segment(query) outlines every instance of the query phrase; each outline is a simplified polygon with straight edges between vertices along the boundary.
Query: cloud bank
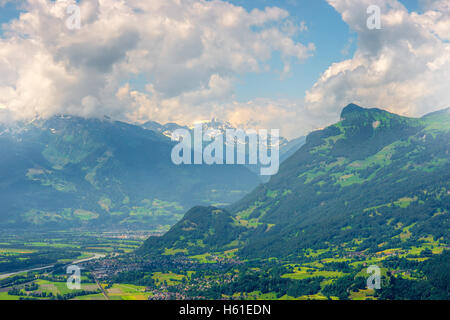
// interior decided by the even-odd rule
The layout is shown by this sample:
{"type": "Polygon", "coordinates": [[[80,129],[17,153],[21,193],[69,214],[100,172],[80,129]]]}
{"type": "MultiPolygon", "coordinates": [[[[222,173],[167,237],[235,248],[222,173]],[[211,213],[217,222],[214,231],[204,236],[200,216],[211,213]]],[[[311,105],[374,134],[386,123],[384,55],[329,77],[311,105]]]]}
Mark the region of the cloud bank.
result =
{"type": "Polygon", "coordinates": [[[290,63],[306,60],[313,52],[315,47],[311,44],[304,45],[293,40],[293,36],[303,29],[304,25],[296,26],[290,21],[288,12],[275,7],[250,11],[223,1],[179,0],[126,1],[104,0],[81,1],[81,29],[69,30],[66,26],[68,5],[77,3],[72,1],[29,0],[23,3],[25,11],[20,17],[4,27],[4,37],[0,39],[0,104],[4,118],[26,119],[64,113],[90,117],[107,115],[130,121],[142,121],[150,119],[163,122],[170,121],[188,122],[212,116],[219,103],[232,103],[234,78],[243,73],[265,71],[274,52],[278,52],[283,59],[285,72],[289,72],[290,63]],[[138,77],[148,85],[137,90],[126,80],[138,77]]]}
{"type": "Polygon", "coordinates": [[[365,106],[378,107],[409,116],[417,116],[450,106],[450,32],[450,0],[424,1],[425,9],[423,14],[411,13],[396,0],[327,0],[341,14],[343,19],[358,36],[358,48],[352,59],[333,64],[322,75],[312,89],[307,92],[306,99],[307,108],[316,113],[337,113],[336,107],[344,105],[349,102],[355,102],[365,106]],[[374,4],[381,8],[382,29],[368,30],[366,8],[374,4]]]}
{"type": "Polygon", "coordinates": [[[450,6],[449,0],[422,0],[424,13],[410,13],[398,0],[327,0],[341,15],[343,20],[357,35],[357,50],[352,58],[332,64],[306,93],[306,99],[255,99],[244,102],[235,101],[234,92],[235,79],[244,74],[268,71],[273,54],[278,52],[284,64],[284,72],[289,73],[291,64],[306,61],[315,52],[314,44],[295,42],[295,36],[306,29],[304,24],[294,25],[287,11],[275,7],[250,11],[223,1],[181,0],[101,0],[81,1],[81,29],[72,31],[66,27],[67,7],[76,1],[27,0],[21,2],[24,10],[20,17],[4,26],[0,46],[0,119],[8,121],[47,117],[57,114],[70,114],[89,117],[108,115],[117,119],[133,122],[150,120],[188,124],[197,120],[217,117],[242,127],[265,128],[280,128],[285,136],[294,137],[337,120],[342,107],[351,102],[370,107],[378,107],[409,116],[418,116],[450,105],[450,6]],[[375,4],[381,8],[382,30],[367,29],[367,7],[375,4]]]}

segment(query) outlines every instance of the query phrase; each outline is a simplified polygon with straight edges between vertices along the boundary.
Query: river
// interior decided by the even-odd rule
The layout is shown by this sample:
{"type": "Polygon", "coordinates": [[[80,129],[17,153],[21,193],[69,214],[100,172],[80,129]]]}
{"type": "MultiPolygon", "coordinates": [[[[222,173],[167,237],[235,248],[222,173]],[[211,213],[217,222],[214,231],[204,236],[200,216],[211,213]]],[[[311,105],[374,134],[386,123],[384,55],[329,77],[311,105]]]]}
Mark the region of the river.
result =
{"type": "MultiPolygon", "coordinates": [[[[0,275],[0,280],[8,277],[22,273],[28,272],[41,270],[48,269],[54,267],[54,265],[50,265],[48,266],[40,267],[31,269],[23,270],[11,273],[1,274],[0,275]]],[[[94,253],[94,256],[87,258],[85,258],[80,260],[76,260],[71,263],[72,265],[88,261],[105,257],[105,255],[104,254],[94,253]]]]}

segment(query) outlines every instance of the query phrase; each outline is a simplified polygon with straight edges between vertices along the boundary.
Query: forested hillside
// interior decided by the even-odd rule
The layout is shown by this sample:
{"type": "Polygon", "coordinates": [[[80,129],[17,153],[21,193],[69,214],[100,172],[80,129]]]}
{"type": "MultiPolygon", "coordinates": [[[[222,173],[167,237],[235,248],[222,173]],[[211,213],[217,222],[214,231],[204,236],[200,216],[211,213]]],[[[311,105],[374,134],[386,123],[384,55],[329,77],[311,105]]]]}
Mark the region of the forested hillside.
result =
{"type": "Polygon", "coordinates": [[[210,219],[215,208],[193,208],[178,225],[162,238],[150,238],[140,252],[163,252],[168,249],[179,250],[190,254],[238,248],[238,256],[252,258],[298,256],[311,249],[317,250],[335,247],[354,252],[366,251],[373,252],[389,248],[409,248],[428,240],[449,245],[450,173],[449,149],[450,143],[450,108],[416,119],[403,117],[378,109],[365,109],[352,104],[343,109],[340,122],[309,135],[304,146],[283,163],[278,174],[240,201],[220,212],[221,222],[210,219]],[[196,224],[189,219],[194,215],[193,210],[208,216],[208,223],[196,224]],[[227,232],[220,233],[220,222],[227,232]],[[214,243],[204,240],[215,239],[214,243]],[[189,224],[185,229],[180,227],[189,224]]]}
{"type": "Polygon", "coordinates": [[[228,204],[241,198],[260,183],[259,177],[243,166],[175,166],[171,160],[171,153],[174,143],[163,134],[125,123],[104,119],[87,119],[70,116],[59,116],[46,120],[36,120],[30,123],[19,123],[13,126],[0,128],[0,201],[0,226],[7,228],[65,228],[69,227],[114,228],[166,229],[178,221],[186,210],[195,205],[221,205],[228,204]]]}

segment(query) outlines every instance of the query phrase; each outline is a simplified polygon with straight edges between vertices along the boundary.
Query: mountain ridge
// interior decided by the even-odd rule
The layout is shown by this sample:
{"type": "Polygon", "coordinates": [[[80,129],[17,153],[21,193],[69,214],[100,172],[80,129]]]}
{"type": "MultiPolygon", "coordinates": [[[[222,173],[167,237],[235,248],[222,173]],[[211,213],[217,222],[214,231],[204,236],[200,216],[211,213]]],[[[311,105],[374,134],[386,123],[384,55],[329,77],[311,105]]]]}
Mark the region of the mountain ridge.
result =
{"type": "Polygon", "coordinates": [[[175,143],[162,134],[127,123],[105,119],[88,119],[71,116],[57,116],[46,120],[38,120],[9,129],[5,128],[0,134],[0,145],[3,151],[0,157],[0,197],[3,207],[0,211],[0,225],[17,228],[26,227],[53,228],[73,226],[95,227],[140,228],[152,226],[158,228],[174,224],[186,209],[197,204],[225,204],[236,200],[259,183],[259,178],[243,166],[177,166],[172,163],[170,155],[175,143]]]}
{"type": "MultiPolygon", "coordinates": [[[[411,245],[422,237],[432,235],[435,240],[448,242],[450,196],[448,192],[450,165],[448,160],[449,138],[449,118],[440,116],[425,116],[421,118],[407,118],[379,109],[365,109],[352,104],[343,109],[341,121],[324,129],[311,133],[306,139],[306,144],[281,165],[279,173],[271,178],[269,182],[258,187],[242,199],[226,208],[233,220],[233,224],[240,229],[239,236],[221,249],[239,249],[239,255],[246,257],[261,257],[282,256],[299,254],[308,248],[319,248],[346,243],[355,243],[355,250],[362,250],[372,247],[374,243],[385,246],[402,245],[411,245]]],[[[164,236],[159,240],[152,238],[141,248],[140,253],[161,252],[163,246],[170,248],[170,242],[165,242],[164,236]]],[[[188,248],[189,254],[207,252],[209,248],[193,245],[188,248]]],[[[181,235],[195,244],[195,237],[191,238],[188,231],[181,235]]]]}

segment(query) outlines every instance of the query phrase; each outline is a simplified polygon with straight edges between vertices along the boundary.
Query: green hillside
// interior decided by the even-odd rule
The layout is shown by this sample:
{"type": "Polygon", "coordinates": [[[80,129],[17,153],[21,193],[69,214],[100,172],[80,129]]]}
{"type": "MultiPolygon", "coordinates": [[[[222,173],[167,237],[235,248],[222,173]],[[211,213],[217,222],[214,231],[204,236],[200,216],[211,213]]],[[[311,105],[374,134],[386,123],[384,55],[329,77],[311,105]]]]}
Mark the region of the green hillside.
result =
{"type": "Polygon", "coordinates": [[[377,109],[366,109],[352,104],[343,109],[340,122],[309,135],[304,146],[281,165],[280,172],[266,184],[260,186],[242,200],[220,212],[220,222],[211,220],[215,208],[194,208],[171,231],[161,238],[150,238],[139,252],[160,252],[175,249],[187,255],[238,249],[237,255],[243,258],[296,257],[307,255],[312,251],[338,250],[342,252],[364,252],[373,253],[393,248],[410,249],[430,241],[442,247],[449,244],[450,174],[449,148],[450,136],[450,108],[416,119],[403,117],[377,109]],[[208,223],[192,224],[190,218],[196,213],[207,216],[208,223]],[[218,233],[220,223],[227,232],[218,233]],[[189,224],[188,228],[180,227],[189,224]]]}
{"type": "MultiPolygon", "coordinates": [[[[213,207],[194,207],[186,213],[183,219],[171,228],[164,236],[159,238],[155,237],[150,238],[146,243],[146,247],[151,250],[155,248],[165,248],[163,254],[167,253],[167,250],[174,252],[183,252],[191,254],[199,254],[208,251],[213,251],[221,249],[238,237],[241,232],[245,231],[245,228],[234,225],[234,219],[227,211],[213,207]]],[[[153,253],[159,253],[156,249],[153,253]]]]}
{"type": "Polygon", "coordinates": [[[170,155],[174,143],[162,134],[136,126],[107,119],[87,119],[60,115],[47,120],[38,120],[8,128],[0,128],[0,203],[0,227],[5,228],[49,228],[58,229],[70,227],[165,230],[178,221],[186,210],[195,205],[224,205],[234,202],[259,184],[259,177],[243,166],[177,166],[172,163],[170,155]]]}

